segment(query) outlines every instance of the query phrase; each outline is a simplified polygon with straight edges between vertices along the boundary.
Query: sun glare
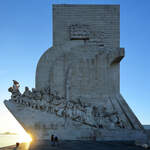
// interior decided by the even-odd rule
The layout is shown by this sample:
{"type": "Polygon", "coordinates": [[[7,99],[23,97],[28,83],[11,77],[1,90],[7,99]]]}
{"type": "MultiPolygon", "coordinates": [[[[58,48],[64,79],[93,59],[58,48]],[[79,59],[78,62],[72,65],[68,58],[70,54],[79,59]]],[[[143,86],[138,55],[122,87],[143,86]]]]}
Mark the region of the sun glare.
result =
{"type": "Polygon", "coordinates": [[[25,132],[25,133],[20,134],[20,137],[19,142],[22,143],[29,143],[33,140],[32,139],[31,135],[25,132]]]}

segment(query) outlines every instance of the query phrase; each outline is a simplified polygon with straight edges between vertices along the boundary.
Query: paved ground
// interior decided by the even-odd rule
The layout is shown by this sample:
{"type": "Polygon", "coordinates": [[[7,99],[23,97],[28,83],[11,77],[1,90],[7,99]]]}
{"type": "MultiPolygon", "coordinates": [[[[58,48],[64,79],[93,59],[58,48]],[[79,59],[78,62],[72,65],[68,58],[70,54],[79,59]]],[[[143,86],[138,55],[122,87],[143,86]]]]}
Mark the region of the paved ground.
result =
{"type": "MultiPolygon", "coordinates": [[[[41,142],[32,143],[29,148],[28,150],[145,150],[144,148],[135,146],[134,143],[130,142],[106,142],[82,141],[67,141],[59,142],[61,143],[57,146],[52,146],[50,142],[51,141],[39,141],[41,142]]],[[[14,145],[13,147],[9,147],[0,149],[1,150],[14,150],[14,145]]],[[[17,150],[27,150],[25,145],[21,145],[19,149],[17,150]]]]}

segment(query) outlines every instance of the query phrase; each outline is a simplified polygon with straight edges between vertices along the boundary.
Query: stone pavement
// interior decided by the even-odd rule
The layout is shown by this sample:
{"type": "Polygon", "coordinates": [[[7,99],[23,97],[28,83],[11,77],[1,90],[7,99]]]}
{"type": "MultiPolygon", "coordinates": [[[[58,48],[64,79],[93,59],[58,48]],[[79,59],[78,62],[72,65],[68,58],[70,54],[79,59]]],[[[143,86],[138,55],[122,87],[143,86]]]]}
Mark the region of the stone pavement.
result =
{"type": "MultiPolygon", "coordinates": [[[[31,143],[31,144],[28,150],[145,150],[145,149],[141,147],[135,146],[133,142],[105,142],[89,141],[61,141],[58,146],[51,146],[51,145],[50,141],[46,140],[43,141],[42,141],[31,143]]],[[[15,147],[10,148],[9,146],[9,149],[5,148],[1,149],[0,150],[13,150],[14,148],[15,147]]],[[[21,150],[26,150],[28,149],[22,147],[22,146],[18,149],[21,150]]]]}

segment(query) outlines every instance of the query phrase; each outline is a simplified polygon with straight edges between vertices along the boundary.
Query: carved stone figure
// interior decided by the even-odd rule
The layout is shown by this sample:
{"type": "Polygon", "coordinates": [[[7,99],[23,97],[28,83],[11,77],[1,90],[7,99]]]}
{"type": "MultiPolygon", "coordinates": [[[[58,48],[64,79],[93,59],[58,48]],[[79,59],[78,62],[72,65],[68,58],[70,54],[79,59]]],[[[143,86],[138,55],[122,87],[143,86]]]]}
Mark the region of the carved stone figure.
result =
{"type": "Polygon", "coordinates": [[[50,101],[50,89],[49,88],[45,88],[40,91],[40,92],[43,100],[47,102],[48,104],[50,101]]]}
{"type": "Polygon", "coordinates": [[[13,90],[15,91],[19,90],[20,85],[18,84],[20,83],[15,80],[13,80],[13,90]]]}
{"type": "Polygon", "coordinates": [[[35,100],[41,100],[42,96],[40,92],[41,91],[39,91],[34,88],[32,88],[32,98],[35,100]]]}
{"type": "Polygon", "coordinates": [[[25,90],[22,96],[30,98],[32,98],[32,93],[26,85],[25,90]]]}
{"type": "Polygon", "coordinates": [[[9,93],[10,91],[12,95],[11,96],[12,99],[16,99],[21,96],[21,94],[19,90],[20,85],[18,84],[20,83],[15,80],[13,80],[13,87],[11,87],[8,89],[9,93]]]}

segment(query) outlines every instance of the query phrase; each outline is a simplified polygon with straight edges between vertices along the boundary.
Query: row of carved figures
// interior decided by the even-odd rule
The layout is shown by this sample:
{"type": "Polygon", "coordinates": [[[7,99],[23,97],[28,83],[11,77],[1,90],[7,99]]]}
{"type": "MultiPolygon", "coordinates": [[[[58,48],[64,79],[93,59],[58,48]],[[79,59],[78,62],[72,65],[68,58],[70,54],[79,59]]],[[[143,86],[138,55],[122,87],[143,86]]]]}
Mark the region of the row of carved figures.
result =
{"type": "Polygon", "coordinates": [[[48,87],[40,91],[35,90],[37,89],[32,89],[32,93],[27,86],[26,88],[25,86],[25,90],[23,94],[20,93],[19,89],[19,85],[18,83],[18,88],[14,85],[7,90],[12,93],[11,98],[14,102],[24,105],[25,107],[29,107],[33,109],[41,111],[45,111],[49,113],[54,114],[59,117],[68,118],[72,119],[71,120],[79,122],[85,125],[87,125],[96,128],[109,128],[113,129],[120,128],[125,128],[123,124],[123,122],[119,117],[118,113],[114,111],[109,111],[106,106],[99,107],[101,106],[92,106],[94,105],[88,103],[84,103],[79,99],[75,101],[71,100],[67,101],[64,97],[60,96],[58,96],[57,92],[53,93],[51,91],[48,87]]]}

